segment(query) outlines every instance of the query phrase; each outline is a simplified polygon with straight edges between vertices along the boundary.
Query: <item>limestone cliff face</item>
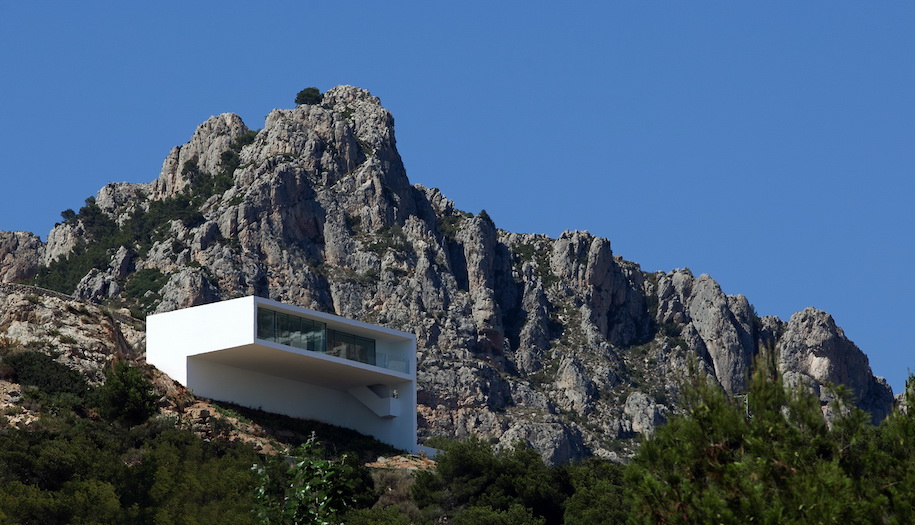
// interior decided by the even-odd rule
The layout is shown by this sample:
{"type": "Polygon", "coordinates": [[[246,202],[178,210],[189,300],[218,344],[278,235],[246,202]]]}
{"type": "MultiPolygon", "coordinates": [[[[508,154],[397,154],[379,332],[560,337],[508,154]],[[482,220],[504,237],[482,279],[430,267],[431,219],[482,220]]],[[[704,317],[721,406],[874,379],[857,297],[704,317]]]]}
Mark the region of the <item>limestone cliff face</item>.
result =
{"type": "Polygon", "coordinates": [[[239,116],[232,114],[223,114],[209,119],[199,126],[191,139],[187,144],[173,148],[165,160],[159,178],[152,184],[151,191],[153,198],[162,199],[179,194],[187,187],[190,181],[184,168],[188,163],[196,164],[198,168],[209,173],[216,173],[220,169],[221,154],[230,148],[230,144],[248,129],[239,116]]]}
{"type": "Polygon", "coordinates": [[[36,235],[26,232],[0,232],[0,283],[7,283],[21,281],[32,277],[43,257],[45,248],[40,239],[36,235]]]}
{"type": "Polygon", "coordinates": [[[784,329],[784,334],[779,340],[779,367],[789,381],[812,385],[824,402],[831,400],[831,393],[820,389],[820,385],[844,385],[850,388],[858,405],[871,413],[875,422],[881,420],[888,414],[893,402],[892,392],[884,380],[871,375],[866,355],[847,338],[828,313],[812,308],[808,308],[793,315],[784,329]]]}
{"type": "Polygon", "coordinates": [[[707,275],[694,278],[689,270],[678,270],[666,275],[660,275],[657,280],[658,311],[655,319],[658,324],[668,330],[678,331],[693,352],[709,365],[722,386],[730,393],[743,391],[746,387],[746,373],[757,350],[753,326],[755,315],[747,299],[741,295],[727,296],[721,290],[718,284],[707,275]]]}
{"type": "MultiPolygon", "coordinates": [[[[392,115],[366,90],[343,86],[327,91],[321,104],[272,111],[256,137],[240,146],[239,138],[252,135],[238,116],[226,114],[205,121],[186,144],[170,151],[159,178],[149,184],[110,184],[95,197],[98,207],[119,226],[182,195],[198,195],[194,216],[165,222],[148,238],[110,248],[110,261],[89,271],[75,289],[79,297],[108,303],[126,299],[135,275],[161,275],[161,282],[139,299],[158,312],[249,294],[254,294],[416,333],[418,338],[419,420],[421,436],[482,434],[507,445],[521,439],[530,442],[552,463],[592,454],[612,458],[621,453],[618,439],[653,430],[675,406],[678,378],[693,359],[731,394],[745,389],[748,367],[761,345],[778,346],[785,375],[798,374],[813,385],[842,381],[853,388],[861,405],[880,418],[893,405],[889,387],[873,378],[866,358],[822,312],[804,311],[785,323],[774,318],[758,318],[745,297],[726,295],[709,275],[695,277],[687,270],[650,274],[613,253],[610,241],[584,232],[565,232],[558,238],[500,231],[487,215],[463,213],[437,190],[410,184],[396,147],[392,115]],[[233,157],[230,185],[207,194],[196,193],[194,176],[221,171],[233,157]]],[[[0,258],[13,281],[78,249],[76,240],[93,236],[79,219],[55,227],[44,246],[24,249],[0,236],[0,258]]]]}

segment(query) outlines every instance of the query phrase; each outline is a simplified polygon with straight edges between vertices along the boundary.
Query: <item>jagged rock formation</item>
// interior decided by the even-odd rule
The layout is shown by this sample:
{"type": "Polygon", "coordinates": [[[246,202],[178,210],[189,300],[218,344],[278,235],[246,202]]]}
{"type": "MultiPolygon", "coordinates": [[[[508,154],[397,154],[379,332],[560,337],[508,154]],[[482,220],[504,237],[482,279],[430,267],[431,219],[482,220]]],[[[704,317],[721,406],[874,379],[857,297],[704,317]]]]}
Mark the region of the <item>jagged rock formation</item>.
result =
{"type": "Polygon", "coordinates": [[[36,235],[26,232],[10,232],[0,231],[0,283],[9,283],[25,280],[33,276],[44,254],[44,245],[36,235]]]}
{"type": "Polygon", "coordinates": [[[875,378],[870,373],[867,358],[845,335],[828,313],[812,308],[808,308],[794,314],[784,328],[783,334],[779,341],[779,367],[789,382],[797,382],[810,385],[824,402],[831,401],[832,393],[820,389],[821,385],[844,385],[850,388],[857,405],[871,413],[874,421],[878,422],[888,415],[893,403],[893,393],[883,378],[875,378]]]}
{"type": "Polygon", "coordinates": [[[592,454],[613,458],[621,452],[618,439],[653,430],[676,405],[677,381],[691,359],[732,394],[744,390],[749,365],[762,346],[778,348],[784,373],[818,388],[830,381],[853,387],[860,405],[881,418],[893,403],[889,386],[873,378],[866,358],[824,313],[808,309],[786,323],[774,318],[758,318],[745,297],[725,295],[711,276],[695,277],[687,270],[650,274],[612,252],[610,241],[581,231],[564,233],[558,238],[500,231],[485,213],[475,216],[460,211],[437,190],[410,184],[395,144],[392,115],[367,91],[343,85],[325,93],[322,104],[272,111],[256,135],[234,114],[215,116],[200,125],[188,144],[171,150],[158,179],[148,184],[110,184],[100,191],[91,210],[54,228],[45,245],[26,249],[0,236],[3,270],[17,280],[96,243],[107,243],[106,262],[87,269],[74,289],[78,297],[115,304],[137,304],[159,312],[251,293],[417,333],[419,347],[419,422],[422,436],[481,434],[505,444],[526,439],[552,463],[592,454]],[[125,241],[104,227],[108,222],[137,235],[125,241]]]}

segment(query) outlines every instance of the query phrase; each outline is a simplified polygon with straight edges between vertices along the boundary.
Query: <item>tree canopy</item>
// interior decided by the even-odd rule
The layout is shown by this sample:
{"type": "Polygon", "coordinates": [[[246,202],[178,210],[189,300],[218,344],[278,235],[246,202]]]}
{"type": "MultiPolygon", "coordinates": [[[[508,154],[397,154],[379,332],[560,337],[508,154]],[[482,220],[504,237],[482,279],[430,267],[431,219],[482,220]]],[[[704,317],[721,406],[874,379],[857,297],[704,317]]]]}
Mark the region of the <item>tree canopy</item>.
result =
{"type": "Polygon", "coordinates": [[[897,412],[877,427],[872,426],[868,415],[852,405],[848,392],[835,388],[837,418],[828,424],[818,398],[801,386],[785,387],[770,356],[758,360],[747,395],[728,398],[721,388],[692,373],[683,394],[687,413],[672,419],[645,442],[624,476],[632,523],[911,523],[915,506],[915,451],[911,446],[915,433],[915,423],[910,415],[897,412]]]}
{"type": "Polygon", "coordinates": [[[304,104],[309,105],[321,104],[323,98],[321,92],[315,87],[307,87],[296,94],[295,103],[298,105],[304,104]]]}

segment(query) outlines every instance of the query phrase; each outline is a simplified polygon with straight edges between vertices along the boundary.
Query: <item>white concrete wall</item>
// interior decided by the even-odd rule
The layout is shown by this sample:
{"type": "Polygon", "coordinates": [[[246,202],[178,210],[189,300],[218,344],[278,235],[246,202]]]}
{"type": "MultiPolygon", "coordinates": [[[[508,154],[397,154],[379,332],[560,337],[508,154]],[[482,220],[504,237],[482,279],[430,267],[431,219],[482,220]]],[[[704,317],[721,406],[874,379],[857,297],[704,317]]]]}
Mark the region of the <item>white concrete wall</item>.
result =
{"type": "MultiPolygon", "coordinates": [[[[317,420],[353,429],[405,450],[416,451],[416,343],[413,335],[327,314],[293,307],[262,298],[245,297],[151,316],[147,317],[147,361],[189,388],[197,395],[297,417],[317,420]],[[376,339],[376,351],[406,360],[409,379],[389,386],[397,391],[397,417],[381,418],[343,388],[338,390],[256,372],[216,362],[219,351],[256,343],[256,307],[258,303],[273,309],[323,321],[331,328],[376,339]],[[210,361],[205,354],[209,352],[217,352],[210,361]]],[[[307,353],[290,347],[282,347],[285,352],[307,353]]],[[[340,367],[367,366],[352,361],[340,367]]]]}
{"type": "Polygon", "coordinates": [[[186,366],[186,356],[240,346],[253,343],[255,339],[255,310],[253,297],[244,297],[237,299],[225,301],[159,314],[147,316],[147,344],[146,361],[182,384],[188,385],[186,366]]]}
{"type": "Polygon", "coordinates": [[[352,429],[404,450],[415,451],[417,446],[416,441],[415,383],[411,381],[396,385],[399,395],[395,403],[399,404],[400,417],[386,418],[380,417],[346,391],[330,389],[246,370],[207,360],[205,356],[187,358],[188,371],[187,377],[196,395],[290,416],[316,420],[352,429]]]}

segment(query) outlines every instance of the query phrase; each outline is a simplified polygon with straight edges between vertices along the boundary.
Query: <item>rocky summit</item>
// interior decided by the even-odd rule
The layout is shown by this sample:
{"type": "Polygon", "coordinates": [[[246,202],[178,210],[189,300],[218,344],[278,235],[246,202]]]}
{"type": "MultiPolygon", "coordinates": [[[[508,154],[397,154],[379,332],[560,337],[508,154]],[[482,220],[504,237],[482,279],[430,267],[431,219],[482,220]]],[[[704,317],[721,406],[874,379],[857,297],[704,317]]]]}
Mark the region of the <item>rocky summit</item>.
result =
{"type": "MultiPolygon", "coordinates": [[[[762,349],[773,349],[786,381],[816,391],[827,414],[834,384],[848,385],[856,403],[880,421],[895,403],[889,385],[873,376],[866,357],[825,312],[809,308],[787,320],[758,316],[745,296],[725,294],[709,275],[694,276],[688,269],[651,273],[613,253],[610,241],[583,231],[567,231],[558,238],[499,230],[486,213],[466,214],[437,190],[410,183],[396,146],[393,117],[369,91],[341,85],[325,93],[321,103],[271,111],[260,131],[253,131],[235,114],[216,115],[200,125],[187,143],[171,150],[157,179],[147,184],[109,183],[77,213],[68,209],[44,242],[29,232],[0,232],[0,281],[32,283],[140,316],[252,294],[415,333],[418,339],[419,437],[480,435],[504,445],[526,440],[552,464],[592,455],[614,459],[630,455],[634,436],[651,432],[677,409],[678,381],[691,366],[715,379],[729,394],[743,393],[752,361],[762,349]]],[[[74,303],[55,298],[39,311],[22,290],[8,290],[0,319],[7,338],[28,340],[52,316],[43,309],[74,303]]],[[[126,354],[142,344],[142,329],[102,316],[98,343],[66,346],[59,360],[93,359],[81,349],[122,344],[126,354]]]]}

